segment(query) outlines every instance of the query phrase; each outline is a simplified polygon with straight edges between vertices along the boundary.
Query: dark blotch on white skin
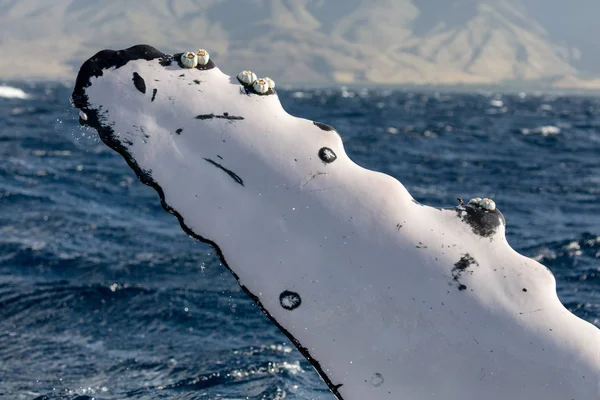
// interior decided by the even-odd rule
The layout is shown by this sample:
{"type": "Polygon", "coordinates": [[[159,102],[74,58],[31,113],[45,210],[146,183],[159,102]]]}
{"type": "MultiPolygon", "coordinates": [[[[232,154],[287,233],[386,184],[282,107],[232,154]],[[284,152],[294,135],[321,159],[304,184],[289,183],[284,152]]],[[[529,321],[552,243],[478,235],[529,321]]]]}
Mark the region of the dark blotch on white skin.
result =
{"type": "Polygon", "coordinates": [[[137,90],[144,94],[146,93],[146,85],[144,80],[136,71],[135,73],[134,71],[132,81],[133,79],[133,83],[137,90]]]}
{"type": "Polygon", "coordinates": [[[480,207],[471,205],[457,206],[455,209],[459,218],[470,226],[475,234],[492,239],[497,230],[501,225],[505,225],[505,219],[498,209],[492,211],[486,210],[480,207]]]}
{"type": "Polygon", "coordinates": [[[281,306],[285,309],[290,311],[296,309],[301,305],[302,301],[298,293],[286,290],[287,291],[282,292],[279,297],[281,306]]]}
{"type": "Polygon", "coordinates": [[[204,114],[196,116],[195,119],[204,120],[209,120],[214,118],[218,119],[235,120],[244,120],[244,117],[240,116],[231,116],[226,112],[222,115],[208,114],[204,114]]]}
{"type": "Polygon", "coordinates": [[[321,160],[325,163],[331,163],[337,159],[337,157],[334,151],[327,147],[324,147],[319,150],[318,155],[321,160]]]}
{"type": "Polygon", "coordinates": [[[211,159],[205,158],[203,159],[208,162],[214,166],[222,170],[228,174],[235,182],[244,187],[244,183],[242,179],[236,174],[232,171],[224,167],[220,164],[211,159]]]}
{"type": "Polygon", "coordinates": [[[321,129],[325,131],[334,131],[335,129],[329,125],[315,121],[313,121],[313,124],[321,129]]]}
{"type": "Polygon", "coordinates": [[[473,266],[479,266],[479,264],[469,253],[465,253],[458,262],[454,264],[454,268],[452,270],[452,274],[453,280],[458,286],[458,291],[463,291],[467,289],[467,286],[460,282],[460,278],[465,274],[473,274],[473,271],[468,269],[473,266]]]}

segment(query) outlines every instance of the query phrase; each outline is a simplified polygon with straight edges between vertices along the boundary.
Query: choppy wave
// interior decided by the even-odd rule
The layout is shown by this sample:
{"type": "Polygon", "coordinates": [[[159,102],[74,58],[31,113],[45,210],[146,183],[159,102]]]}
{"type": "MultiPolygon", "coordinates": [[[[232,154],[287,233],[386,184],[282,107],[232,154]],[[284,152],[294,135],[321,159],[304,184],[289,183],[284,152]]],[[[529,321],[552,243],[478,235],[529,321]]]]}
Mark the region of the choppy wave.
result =
{"type": "Polygon", "coordinates": [[[561,131],[562,130],[558,127],[554,126],[542,126],[531,129],[525,128],[521,129],[521,133],[524,135],[538,134],[544,136],[556,135],[560,133],[561,131]]]}

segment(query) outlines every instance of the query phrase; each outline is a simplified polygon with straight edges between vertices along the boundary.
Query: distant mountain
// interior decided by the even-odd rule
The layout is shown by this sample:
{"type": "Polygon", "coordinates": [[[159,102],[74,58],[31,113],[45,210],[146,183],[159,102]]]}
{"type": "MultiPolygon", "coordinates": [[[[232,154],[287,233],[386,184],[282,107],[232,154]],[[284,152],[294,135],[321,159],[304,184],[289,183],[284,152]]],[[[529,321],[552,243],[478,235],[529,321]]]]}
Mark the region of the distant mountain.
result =
{"type": "Polygon", "coordinates": [[[598,39],[600,35],[600,25],[598,21],[600,14],[600,0],[579,0],[572,2],[561,0],[522,0],[529,11],[546,29],[548,33],[548,39],[568,49],[568,61],[583,74],[591,76],[600,77],[600,43],[598,39]]]}
{"type": "MultiPolygon", "coordinates": [[[[581,81],[580,76],[589,78],[600,77],[600,68],[593,62],[600,56],[593,51],[594,42],[583,33],[578,36],[564,28],[553,30],[541,23],[554,24],[550,3],[566,3],[560,0],[208,0],[102,0],[0,0],[0,50],[4,56],[0,58],[0,78],[72,78],[81,62],[102,48],[120,48],[145,42],[168,52],[206,47],[226,72],[231,74],[243,69],[252,69],[286,83],[477,84],[493,84],[530,82],[583,87],[595,81],[581,81]]],[[[595,22],[590,20],[590,26],[597,30],[595,22]]]]}

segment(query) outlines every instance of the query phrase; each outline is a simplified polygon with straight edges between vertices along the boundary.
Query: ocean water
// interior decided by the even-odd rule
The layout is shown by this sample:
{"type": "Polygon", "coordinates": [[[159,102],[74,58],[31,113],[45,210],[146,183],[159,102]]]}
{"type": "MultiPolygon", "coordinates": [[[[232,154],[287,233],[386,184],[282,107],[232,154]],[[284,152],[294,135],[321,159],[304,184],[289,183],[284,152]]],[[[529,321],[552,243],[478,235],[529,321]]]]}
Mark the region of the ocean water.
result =
{"type": "MultiPolygon", "coordinates": [[[[122,158],[102,144],[93,131],[79,127],[69,101],[71,86],[59,83],[0,85],[0,399],[334,399],[312,368],[241,290],[210,248],[185,236],[174,217],[162,211],[155,191],[139,183],[122,158]]],[[[515,249],[545,264],[554,272],[562,302],[575,313],[600,327],[600,98],[537,94],[501,95],[484,92],[460,94],[378,89],[361,90],[339,89],[279,90],[281,101],[289,113],[334,125],[342,136],[348,153],[359,164],[397,177],[419,201],[433,206],[455,206],[457,197],[492,197],[507,219],[507,238],[515,249]]]]}

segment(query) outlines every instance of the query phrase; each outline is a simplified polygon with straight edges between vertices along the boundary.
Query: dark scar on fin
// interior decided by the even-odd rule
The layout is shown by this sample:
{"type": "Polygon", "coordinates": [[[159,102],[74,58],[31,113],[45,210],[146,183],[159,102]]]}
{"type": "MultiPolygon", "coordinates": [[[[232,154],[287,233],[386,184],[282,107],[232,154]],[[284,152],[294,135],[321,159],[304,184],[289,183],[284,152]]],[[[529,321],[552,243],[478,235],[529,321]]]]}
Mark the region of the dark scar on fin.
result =
{"type": "Polygon", "coordinates": [[[337,159],[337,157],[333,150],[327,147],[324,147],[319,150],[318,155],[322,162],[327,163],[325,164],[331,163],[337,159]]]}
{"type": "Polygon", "coordinates": [[[201,120],[206,120],[215,118],[219,119],[234,120],[244,120],[244,117],[240,116],[231,116],[226,112],[222,115],[208,114],[204,114],[196,116],[195,118],[201,120]]]}
{"type": "Polygon", "coordinates": [[[335,131],[335,130],[332,126],[322,123],[315,121],[313,121],[313,124],[321,129],[325,131],[335,131]]]}
{"type": "Polygon", "coordinates": [[[236,183],[240,184],[241,186],[245,186],[242,179],[236,174],[230,170],[227,169],[218,163],[210,159],[206,158],[203,159],[206,161],[227,173],[230,177],[236,181],[236,183]]]}
{"type": "Polygon", "coordinates": [[[146,85],[144,79],[136,72],[133,73],[133,78],[132,78],[135,88],[145,95],[146,92],[146,85]]]}
{"type": "Polygon", "coordinates": [[[459,279],[466,273],[472,275],[474,271],[469,271],[468,268],[472,266],[479,266],[479,264],[469,253],[465,253],[458,262],[454,264],[454,268],[452,270],[452,278],[458,285],[458,290],[463,291],[467,289],[467,286],[461,283],[459,279]]]}
{"type": "Polygon", "coordinates": [[[280,304],[283,308],[290,311],[295,309],[299,307],[302,303],[301,297],[298,293],[286,290],[279,295],[280,304]]]}
{"type": "Polygon", "coordinates": [[[157,94],[157,89],[155,89],[157,88],[153,89],[153,93],[152,95],[151,102],[154,102],[155,99],[157,94]]]}

